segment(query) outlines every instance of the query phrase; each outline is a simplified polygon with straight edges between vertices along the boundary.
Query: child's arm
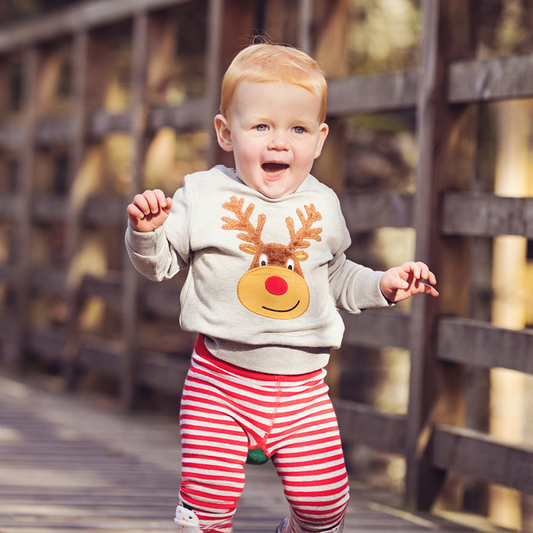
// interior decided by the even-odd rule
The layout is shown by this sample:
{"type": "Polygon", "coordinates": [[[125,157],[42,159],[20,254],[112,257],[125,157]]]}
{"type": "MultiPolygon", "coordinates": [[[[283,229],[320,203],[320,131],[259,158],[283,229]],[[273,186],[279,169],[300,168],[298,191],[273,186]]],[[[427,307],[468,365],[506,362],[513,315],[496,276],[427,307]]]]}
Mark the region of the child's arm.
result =
{"type": "Polygon", "coordinates": [[[127,208],[129,223],[125,237],[128,254],[134,266],[141,274],[154,281],[159,281],[172,278],[178,271],[187,266],[188,262],[188,235],[181,238],[183,228],[181,224],[183,222],[187,225],[189,221],[183,208],[178,215],[176,210],[183,206],[183,202],[175,201],[177,197],[183,198],[182,189],[180,189],[173,199],[165,197],[164,193],[159,190],[149,191],[136,195],[131,204],[127,208]],[[172,234],[172,239],[169,238],[168,233],[172,234]]]}
{"type": "Polygon", "coordinates": [[[153,190],[148,190],[141,194],[136,195],[131,204],[128,205],[127,211],[131,227],[135,230],[141,232],[147,232],[155,230],[163,224],[169,215],[172,205],[172,199],[164,195],[163,191],[157,189],[153,190]]]}
{"type": "Polygon", "coordinates": [[[392,303],[399,302],[408,298],[417,293],[426,293],[436,297],[440,294],[432,285],[436,285],[436,276],[429,270],[428,266],[421,262],[407,262],[400,266],[392,268],[385,272],[382,277],[380,283],[380,289],[387,300],[392,303]]]}

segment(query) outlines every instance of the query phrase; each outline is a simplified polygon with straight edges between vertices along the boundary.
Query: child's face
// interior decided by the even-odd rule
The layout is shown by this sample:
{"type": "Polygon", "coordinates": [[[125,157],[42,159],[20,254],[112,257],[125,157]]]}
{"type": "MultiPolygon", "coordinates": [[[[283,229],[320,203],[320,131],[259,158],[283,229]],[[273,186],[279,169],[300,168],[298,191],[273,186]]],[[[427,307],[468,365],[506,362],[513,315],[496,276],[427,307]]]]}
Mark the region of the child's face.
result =
{"type": "Polygon", "coordinates": [[[281,198],[294,192],[303,182],[311,170],[314,160],[319,156],[328,133],[328,125],[319,122],[321,99],[319,95],[298,86],[279,82],[267,83],[241,82],[237,88],[232,104],[230,118],[219,115],[215,118],[215,125],[220,146],[227,151],[233,151],[237,175],[245,184],[270,198],[281,198]]]}

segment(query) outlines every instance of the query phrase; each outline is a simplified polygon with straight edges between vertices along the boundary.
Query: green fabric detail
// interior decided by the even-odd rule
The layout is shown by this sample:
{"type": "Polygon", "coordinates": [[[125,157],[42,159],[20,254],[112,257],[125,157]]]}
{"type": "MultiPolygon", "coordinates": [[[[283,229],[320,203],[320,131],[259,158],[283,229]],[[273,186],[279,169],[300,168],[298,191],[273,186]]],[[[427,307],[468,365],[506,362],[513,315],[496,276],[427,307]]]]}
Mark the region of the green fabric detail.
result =
{"type": "Polygon", "coordinates": [[[270,458],[259,448],[249,449],[246,463],[249,464],[259,465],[264,464],[268,462],[270,458]]]}

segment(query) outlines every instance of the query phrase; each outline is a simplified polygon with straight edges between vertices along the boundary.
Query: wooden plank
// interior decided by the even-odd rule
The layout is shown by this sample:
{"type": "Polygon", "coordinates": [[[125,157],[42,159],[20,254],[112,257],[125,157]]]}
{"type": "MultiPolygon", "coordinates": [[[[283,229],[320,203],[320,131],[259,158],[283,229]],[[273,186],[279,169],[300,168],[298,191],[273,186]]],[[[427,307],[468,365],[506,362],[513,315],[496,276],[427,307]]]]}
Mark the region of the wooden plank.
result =
{"type": "Polygon", "coordinates": [[[19,197],[16,195],[9,194],[5,195],[0,195],[0,218],[8,220],[16,216],[16,214],[19,209],[19,197]]]}
{"type": "Polygon", "coordinates": [[[442,231],[444,235],[457,235],[483,237],[492,237],[500,235],[520,235],[533,240],[533,198],[517,198],[501,197],[486,193],[472,193],[446,192],[443,199],[443,220],[442,231]]]}
{"type": "Polygon", "coordinates": [[[433,463],[437,468],[453,470],[493,483],[516,489],[529,494],[533,494],[533,447],[508,443],[494,437],[477,432],[472,430],[443,425],[437,425],[433,436],[432,451],[433,463]]]}
{"type": "MultiPolygon", "coordinates": [[[[143,385],[158,391],[177,395],[181,394],[186,375],[191,364],[188,358],[181,359],[164,354],[152,352],[148,352],[139,355],[134,378],[136,386],[143,385]]],[[[81,345],[78,362],[83,368],[97,369],[112,377],[120,379],[122,374],[123,364],[123,344],[115,341],[110,341],[95,337],[89,337],[81,345]]]]}
{"type": "Polygon", "coordinates": [[[34,199],[32,213],[36,222],[44,223],[61,222],[65,222],[68,210],[68,199],[63,196],[56,195],[52,196],[41,196],[34,199]]]}
{"type": "Polygon", "coordinates": [[[117,114],[112,114],[101,110],[97,110],[91,114],[89,121],[89,129],[91,136],[95,139],[101,139],[112,133],[125,132],[131,131],[133,117],[130,111],[117,114]]]}
{"type": "MultiPolygon", "coordinates": [[[[0,377],[0,423],[3,429],[0,444],[0,528],[7,533],[45,533],[53,530],[74,533],[78,531],[146,533],[156,531],[174,531],[176,527],[172,520],[180,479],[179,421],[176,416],[170,417],[151,413],[126,415],[113,408],[112,398],[101,398],[46,393],[22,382],[0,377]]],[[[344,533],[389,533],[393,531],[408,533],[439,530],[443,533],[465,533],[473,530],[428,514],[414,514],[371,501],[372,489],[363,485],[358,479],[352,479],[352,496],[348,505],[344,533]]],[[[271,533],[289,512],[281,483],[272,465],[268,463],[260,467],[247,465],[245,487],[234,522],[234,532],[239,533],[271,533]]],[[[394,428],[394,423],[387,422],[382,426],[383,417],[375,416],[367,409],[358,409],[354,415],[360,422],[366,417],[378,427],[394,428]]]]}
{"type": "Polygon", "coordinates": [[[402,415],[382,412],[368,405],[337,399],[333,400],[334,405],[338,420],[343,442],[355,442],[383,452],[399,455],[405,455],[406,449],[406,433],[407,427],[406,416],[402,415]]]}
{"type": "MultiPolygon", "coordinates": [[[[180,295],[181,287],[168,286],[167,284],[157,284],[148,282],[141,285],[141,292],[143,309],[147,312],[161,317],[178,319],[181,310],[180,303],[180,295]]],[[[85,298],[90,297],[96,297],[101,298],[114,310],[120,311],[123,291],[123,281],[120,275],[109,274],[104,278],[99,278],[92,276],[85,276],[80,287],[80,295],[85,298]]]]}
{"type": "MultiPolygon", "coordinates": [[[[197,98],[176,106],[157,106],[150,110],[148,120],[149,131],[154,132],[163,127],[171,127],[177,130],[184,131],[197,129],[211,125],[206,113],[207,99],[197,98]]],[[[96,110],[91,114],[88,126],[91,137],[95,140],[101,139],[113,133],[126,133],[131,131],[133,118],[131,111],[116,114],[112,114],[102,110],[96,110]]],[[[47,145],[55,143],[66,144],[72,140],[72,120],[68,118],[54,119],[48,119],[40,122],[37,131],[37,139],[40,145],[47,145]]],[[[17,147],[20,142],[19,130],[13,127],[9,128],[4,126],[0,131],[0,146],[12,146],[17,147]]]]}
{"type": "MultiPolygon", "coordinates": [[[[493,59],[481,62],[469,61],[452,63],[450,67],[450,76],[449,103],[459,103],[533,96],[533,76],[531,72],[533,56],[523,56],[493,59]]],[[[418,70],[362,76],[333,80],[329,83],[328,115],[332,117],[357,112],[382,112],[415,107],[418,78],[418,70]]],[[[205,111],[206,101],[198,99],[178,106],[160,107],[151,112],[150,125],[153,130],[165,126],[171,126],[180,129],[192,129],[205,125],[207,117],[205,111]]],[[[112,132],[126,131],[130,130],[131,116],[128,112],[114,115],[101,111],[96,111],[92,119],[91,130],[95,137],[100,138],[112,132]]],[[[38,143],[68,142],[71,119],[47,119],[39,124],[37,133],[38,143]]],[[[15,147],[21,144],[21,130],[15,125],[4,125],[0,130],[0,145],[4,147],[15,147]]]]}
{"type": "Polygon", "coordinates": [[[65,294],[66,292],[66,282],[67,276],[64,271],[47,270],[42,268],[33,268],[31,274],[30,283],[32,289],[37,289],[46,293],[65,294]]]}
{"type": "Polygon", "coordinates": [[[0,264],[0,279],[2,282],[10,284],[15,282],[17,279],[18,273],[16,265],[10,264],[0,264]]]}
{"type": "Polygon", "coordinates": [[[11,315],[2,314],[4,315],[0,315],[0,339],[7,341],[13,340],[14,334],[16,330],[16,319],[11,315]]]}
{"type": "Polygon", "coordinates": [[[122,304],[123,280],[121,275],[115,275],[109,274],[104,278],[99,278],[88,275],[84,276],[79,292],[81,297],[98,297],[103,299],[112,310],[120,311],[122,304]]]}
{"type": "Polygon", "coordinates": [[[159,106],[152,109],[148,120],[150,131],[154,132],[164,127],[171,127],[177,130],[184,131],[197,129],[211,127],[211,121],[206,112],[206,109],[210,108],[209,103],[207,98],[196,98],[187,101],[177,106],[159,106]]]}
{"type": "Polygon", "coordinates": [[[48,118],[39,122],[36,127],[36,142],[40,147],[60,144],[66,145],[70,143],[74,132],[74,125],[72,119],[69,117],[59,117],[55,118],[48,118]]]}
{"type": "Polygon", "coordinates": [[[125,209],[129,201],[126,197],[115,195],[95,195],[88,198],[84,207],[82,215],[84,224],[96,226],[113,224],[118,224],[123,225],[127,217],[125,209]]]}
{"type": "Polygon", "coordinates": [[[450,65],[450,81],[448,93],[449,103],[463,103],[516,98],[524,98],[533,96],[533,55],[522,55],[497,58],[481,61],[465,61],[455,62],[450,65]]]}
{"type": "Polygon", "coordinates": [[[154,353],[151,352],[143,354],[138,363],[136,380],[138,384],[146,386],[158,391],[161,391],[169,394],[178,395],[182,393],[184,383],[190,364],[189,358],[180,359],[175,357],[171,357],[166,354],[154,353]]]}
{"type": "MultiPolygon", "coordinates": [[[[450,76],[449,103],[459,103],[533,96],[533,76],[531,72],[533,56],[522,56],[493,59],[481,62],[475,61],[453,62],[450,67],[450,76]]],[[[332,117],[357,112],[382,112],[415,107],[418,78],[418,70],[344,78],[329,81],[328,115],[332,117]]],[[[204,126],[208,117],[205,112],[206,100],[196,99],[178,106],[159,107],[152,109],[149,123],[153,130],[169,125],[178,129],[192,129],[204,126]]],[[[91,130],[95,137],[100,138],[112,132],[129,132],[131,121],[131,113],[111,114],[98,110],[92,117],[91,130]]],[[[38,124],[37,137],[40,143],[67,142],[71,123],[67,117],[60,119],[48,119],[38,124]]],[[[0,130],[0,145],[17,147],[21,141],[20,129],[15,125],[4,125],[0,130]]]]}
{"type": "Polygon", "coordinates": [[[387,310],[368,309],[357,315],[353,315],[346,313],[341,313],[346,327],[343,339],[343,345],[361,346],[373,348],[394,347],[408,349],[410,345],[409,332],[410,315],[409,314],[387,310]]]}
{"type": "Polygon", "coordinates": [[[122,374],[123,366],[122,362],[124,353],[123,344],[115,341],[110,341],[91,336],[85,339],[80,347],[77,364],[85,368],[91,368],[99,370],[112,377],[120,379],[122,374]]]}
{"type": "Polygon", "coordinates": [[[56,330],[41,330],[33,329],[29,333],[24,347],[30,352],[46,360],[56,362],[61,362],[61,355],[65,345],[66,339],[65,331],[60,329],[56,330]]]}
{"type": "Polygon", "coordinates": [[[139,13],[153,11],[172,7],[189,2],[192,0],[98,0],[94,1],[88,1],[78,5],[57,11],[53,14],[42,16],[37,19],[17,24],[10,23],[9,27],[4,27],[0,33],[0,53],[7,53],[39,42],[43,42],[59,38],[69,34],[85,31],[112,24],[133,17],[139,13]]]}
{"type": "Polygon", "coordinates": [[[409,194],[384,192],[356,192],[342,195],[340,199],[342,209],[350,232],[362,232],[371,231],[383,227],[395,227],[399,228],[412,227],[413,223],[413,195],[409,194]]]}
{"type": "Polygon", "coordinates": [[[484,368],[500,367],[526,373],[533,374],[533,330],[527,329],[518,331],[503,329],[482,321],[461,319],[450,317],[442,317],[438,322],[437,351],[438,359],[484,368]]]}
{"type": "Polygon", "coordinates": [[[407,109],[416,107],[418,80],[418,70],[408,70],[410,71],[360,76],[330,81],[328,91],[328,117],[360,112],[383,112],[391,110],[407,109]]]}
{"type": "Polygon", "coordinates": [[[180,298],[181,287],[170,287],[166,284],[158,284],[150,283],[144,285],[142,292],[142,305],[145,311],[158,316],[168,318],[178,319],[181,311],[180,298]]]}
{"type": "Polygon", "coordinates": [[[24,132],[22,127],[18,124],[5,123],[0,125],[0,148],[7,150],[19,149],[22,145],[24,141],[24,132]]]}

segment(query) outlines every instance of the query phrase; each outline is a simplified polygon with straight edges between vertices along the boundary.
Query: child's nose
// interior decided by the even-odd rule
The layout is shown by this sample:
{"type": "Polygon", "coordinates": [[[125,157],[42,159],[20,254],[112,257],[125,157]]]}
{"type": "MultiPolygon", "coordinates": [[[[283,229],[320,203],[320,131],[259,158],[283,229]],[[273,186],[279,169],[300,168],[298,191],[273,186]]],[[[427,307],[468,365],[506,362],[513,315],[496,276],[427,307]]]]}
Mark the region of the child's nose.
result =
{"type": "Polygon", "coordinates": [[[272,139],[271,138],[270,148],[276,150],[283,150],[287,149],[288,142],[286,136],[283,134],[279,133],[274,135],[272,139]]]}
{"type": "Polygon", "coordinates": [[[282,278],[278,276],[271,276],[265,280],[265,287],[268,292],[274,295],[282,295],[286,293],[288,289],[288,285],[286,281],[282,278]]]}

